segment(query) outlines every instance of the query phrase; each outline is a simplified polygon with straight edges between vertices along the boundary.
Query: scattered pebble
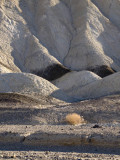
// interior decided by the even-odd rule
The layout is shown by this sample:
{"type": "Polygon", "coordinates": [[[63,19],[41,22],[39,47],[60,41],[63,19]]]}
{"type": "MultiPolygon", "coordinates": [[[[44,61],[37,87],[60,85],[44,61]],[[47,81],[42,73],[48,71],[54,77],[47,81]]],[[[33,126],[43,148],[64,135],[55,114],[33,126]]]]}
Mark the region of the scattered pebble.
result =
{"type": "Polygon", "coordinates": [[[102,127],[98,125],[95,125],[91,128],[102,128],[102,127]]]}

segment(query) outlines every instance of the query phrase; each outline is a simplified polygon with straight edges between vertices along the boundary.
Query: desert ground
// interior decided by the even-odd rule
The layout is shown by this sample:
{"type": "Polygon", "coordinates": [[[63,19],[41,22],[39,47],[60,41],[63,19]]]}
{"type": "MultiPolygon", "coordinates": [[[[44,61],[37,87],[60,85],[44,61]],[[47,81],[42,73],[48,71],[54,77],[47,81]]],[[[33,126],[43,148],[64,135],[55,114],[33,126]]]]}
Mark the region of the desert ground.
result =
{"type": "Polygon", "coordinates": [[[73,103],[64,103],[57,105],[54,99],[54,104],[48,104],[45,97],[41,97],[41,102],[44,101],[44,105],[40,103],[38,99],[35,100],[34,97],[26,97],[25,95],[13,94],[1,94],[0,99],[0,149],[1,147],[0,156],[1,159],[56,159],[60,160],[65,159],[115,159],[120,159],[120,111],[119,113],[120,107],[119,95],[115,95],[104,97],[97,99],[89,100],[73,103]],[[75,125],[70,125],[66,122],[65,118],[68,113],[76,113],[84,117],[86,123],[75,125]]]}

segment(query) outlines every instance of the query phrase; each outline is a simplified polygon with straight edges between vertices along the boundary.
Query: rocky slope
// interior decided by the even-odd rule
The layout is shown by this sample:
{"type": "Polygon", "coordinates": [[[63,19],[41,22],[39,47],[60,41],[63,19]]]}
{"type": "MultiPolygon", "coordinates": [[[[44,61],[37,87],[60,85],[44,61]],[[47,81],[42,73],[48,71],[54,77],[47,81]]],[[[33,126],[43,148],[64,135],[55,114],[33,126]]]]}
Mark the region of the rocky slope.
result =
{"type": "MultiPolygon", "coordinates": [[[[19,82],[24,86],[26,80],[28,91],[32,93],[32,88],[29,80],[25,79],[29,76],[28,72],[36,75],[30,75],[33,79],[33,85],[36,86],[36,81],[41,81],[42,85],[41,88],[38,84],[35,91],[37,93],[40,89],[45,90],[50,87],[56,88],[54,85],[64,91],[63,95],[68,94],[72,101],[75,97],[79,100],[83,99],[94,98],[106,95],[114,94],[120,92],[119,74],[113,74],[120,71],[120,61],[119,57],[120,51],[120,21],[119,17],[120,13],[120,1],[118,0],[113,1],[109,0],[104,1],[102,0],[28,0],[15,0],[11,1],[7,0],[1,0],[0,3],[0,67],[1,79],[0,92],[18,92],[19,82]],[[10,83],[12,86],[12,81],[8,78],[12,77],[15,84],[14,89],[10,89],[10,83]],[[39,79],[37,76],[42,77],[47,80],[39,79]],[[53,84],[47,81],[45,80],[51,81],[53,84]],[[23,74],[20,72],[26,72],[23,74]]],[[[24,91],[23,87],[21,87],[21,93],[25,92],[24,91]]],[[[42,91],[39,92],[46,96],[42,91]]],[[[61,99],[59,95],[56,98],[61,99]]],[[[52,95],[51,91],[48,95],[52,95]]]]}

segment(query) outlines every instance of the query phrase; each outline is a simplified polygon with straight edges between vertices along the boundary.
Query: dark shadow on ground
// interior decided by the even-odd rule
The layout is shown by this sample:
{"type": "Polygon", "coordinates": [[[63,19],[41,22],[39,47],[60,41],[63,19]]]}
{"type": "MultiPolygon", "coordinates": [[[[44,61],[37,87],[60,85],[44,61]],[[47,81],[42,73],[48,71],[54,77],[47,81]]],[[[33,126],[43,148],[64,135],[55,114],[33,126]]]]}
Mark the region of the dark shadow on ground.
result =
{"type": "Polygon", "coordinates": [[[55,147],[49,146],[50,147],[46,146],[41,146],[37,147],[29,146],[24,145],[15,143],[16,144],[12,143],[14,144],[0,144],[0,150],[3,151],[41,151],[56,152],[69,152],[84,153],[89,153],[104,154],[109,154],[120,155],[120,148],[116,149],[118,148],[108,148],[104,147],[90,146],[92,145],[86,146],[83,145],[79,146],[53,146],[55,147]]]}

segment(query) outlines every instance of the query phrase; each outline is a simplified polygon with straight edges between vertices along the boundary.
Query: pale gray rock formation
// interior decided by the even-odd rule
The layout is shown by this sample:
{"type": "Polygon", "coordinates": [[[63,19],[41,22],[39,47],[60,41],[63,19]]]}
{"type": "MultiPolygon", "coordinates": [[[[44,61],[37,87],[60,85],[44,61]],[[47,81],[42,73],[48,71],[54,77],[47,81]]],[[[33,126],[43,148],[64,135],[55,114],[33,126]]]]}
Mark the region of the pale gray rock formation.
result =
{"type": "Polygon", "coordinates": [[[118,29],[110,22],[90,0],[84,0],[80,1],[78,0],[72,1],[66,0],[62,1],[56,0],[27,1],[19,0],[13,1],[3,1],[0,10],[1,23],[0,38],[1,36],[0,45],[2,50],[4,54],[9,55],[10,58],[13,59],[14,64],[23,72],[34,72],[32,73],[40,72],[44,70],[48,67],[56,64],[60,64],[60,62],[69,68],[73,70],[92,70],[99,67],[104,66],[112,67],[115,70],[119,71],[119,55],[120,49],[119,45],[120,37],[120,33],[118,29]]]}
{"type": "Polygon", "coordinates": [[[62,90],[66,93],[72,97],[74,97],[75,96],[76,98],[76,89],[77,91],[79,87],[79,89],[93,82],[101,79],[100,77],[95,74],[91,72],[87,71],[75,72],[76,71],[68,73],[60,78],[55,80],[56,81],[52,81],[52,83],[62,90]]]}
{"type": "Polygon", "coordinates": [[[14,64],[14,61],[12,57],[8,55],[6,55],[0,48],[0,73],[8,73],[17,72],[21,72],[19,68],[14,64]]]}
{"type": "Polygon", "coordinates": [[[80,88],[79,89],[78,87],[74,93],[74,97],[82,100],[87,99],[102,97],[108,95],[119,94],[120,92],[120,80],[119,82],[120,76],[120,72],[118,72],[116,73],[111,75],[99,80],[93,82],[87,85],[80,88]]]}
{"type": "MultiPolygon", "coordinates": [[[[113,1],[93,0],[11,0],[1,0],[0,3],[0,73],[9,73],[5,75],[1,74],[2,80],[0,81],[1,85],[1,92],[19,92],[19,87],[21,89],[20,93],[24,92],[24,88],[21,88],[22,85],[30,92],[34,90],[37,94],[37,85],[32,82],[37,78],[32,75],[32,80],[28,79],[30,78],[29,74],[23,74],[20,72],[32,73],[52,82],[61,89],[70,95],[79,99],[91,98],[111,94],[119,90],[119,83],[113,85],[116,87],[110,86],[105,86],[104,77],[114,73],[120,71],[120,33],[119,26],[120,22],[119,19],[120,11],[119,13],[120,6],[118,0],[113,1]],[[100,91],[96,94],[93,94],[100,82],[103,82],[105,90],[100,91]],[[16,82],[16,86],[11,91],[10,85],[14,79],[20,83],[16,82]],[[31,83],[36,86],[35,90],[29,86],[31,83]],[[88,70],[88,72],[80,72],[84,70],[88,70]]],[[[43,83],[44,79],[39,79],[42,84],[46,85],[45,88],[50,85],[60,90],[49,82],[43,83]]],[[[110,76],[107,80],[114,84],[114,76],[110,76]]],[[[57,91],[53,89],[49,94],[53,94],[57,91]]],[[[115,75],[115,80],[117,75],[119,78],[119,74],[115,75]]],[[[42,93],[40,89],[38,89],[41,94],[42,93]]],[[[60,97],[58,93],[58,98],[60,97]]]]}
{"type": "Polygon", "coordinates": [[[53,82],[54,86],[55,85],[62,90],[68,95],[75,98],[80,100],[91,99],[100,97],[108,95],[120,93],[120,82],[119,80],[120,76],[120,72],[118,72],[109,76],[105,77],[106,78],[101,78],[95,74],[91,72],[86,71],[82,71],[80,72],[73,72],[69,73],[54,81],[53,82]]]}
{"type": "Polygon", "coordinates": [[[27,73],[11,73],[7,74],[7,73],[5,74],[1,74],[0,77],[0,84],[1,82],[0,87],[1,85],[0,91],[1,93],[5,91],[6,92],[11,92],[26,93],[30,94],[30,89],[31,91],[32,92],[39,92],[40,88],[41,90],[41,94],[48,95],[52,93],[55,89],[58,89],[50,83],[44,79],[40,77],[27,73]]]}
{"type": "Polygon", "coordinates": [[[67,54],[69,49],[70,41],[71,37],[72,39],[72,34],[73,30],[71,22],[71,17],[69,11],[69,10],[63,3],[58,0],[39,0],[35,2],[34,0],[29,0],[31,1],[25,0],[21,0],[20,3],[20,5],[24,15],[23,16],[29,25],[29,27],[32,32],[34,31],[36,36],[45,47],[49,50],[51,54],[55,57],[61,62],[63,62],[64,58],[67,54]]]}
{"type": "Polygon", "coordinates": [[[104,13],[107,18],[109,18],[120,30],[120,1],[118,0],[104,0],[106,1],[102,0],[92,0],[92,3],[93,1],[102,12],[103,13],[104,13]]]}
{"type": "Polygon", "coordinates": [[[0,93],[18,93],[28,95],[35,95],[35,94],[39,96],[49,96],[54,97],[60,99],[64,101],[68,101],[68,102],[76,100],[66,95],[63,91],[56,87],[48,81],[42,78],[32,74],[26,73],[7,73],[5,74],[0,74],[0,93]]]}
{"type": "MultiPolygon", "coordinates": [[[[36,3],[33,0],[27,1],[18,0],[14,1],[6,1],[1,5],[0,12],[1,25],[0,30],[0,47],[2,54],[4,54],[5,55],[1,57],[4,65],[6,58],[5,60],[6,56],[8,61],[8,66],[11,70],[12,68],[10,64],[12,63],[14,64],[14,68],[19,68],[19,73],[20,71],[25,72],[31,72],[37,74],[39,73],[39,76],[41,76],[49,80],[53,80],[54,79],[52,71],[55,67],[57,73],[57,68],[62,68],[61,69],[62,71],[61,75],[59,71],[59,76],[55,77],[55,79],[69,71],[62,66],[62,65],[57,59],[52,56],[50,52],[54,53],[49,49],[49,45],[47,45],[47,41],[49,41],[51,45],[55,48],[57,46],[53,45],[54,41],[50,39],[50,37],[49,36],[44,39],[45,43],[44,41],[38,37],[41,37],[42,39],[42,35],[46,35],[42,29],[47,27],[45,27],[44,22],[41,30],[41,31],[35,28],[40,26],[36,24],[35,25],[33,19],[35,20],[36,19],[36,23],[38,22],[37,18],[41,16],[41,21],[42,20],[44,16],[44,11],[47,15],[47,10],[53,8],[54,10],[54,6],[58,4],[59,7],[58,1],[49,3],[49,1],[45,0],[39,3],[36,3]],[[33,3],[35,3],[36,7],[31,10],[30,7],[31,3],[33,7],[33,3]],[[49,71],[46,71],[48,67],[53,68],[49,71]],[[39,4],[42,4],[43,12],[39,9],[42,6],[39,4]],[[36,14],[36,17],[31,17],[35,15],[33,14],[36,14]],[[41,36],[37,36],[40,34],[41,32],[41,36]],[[33,25],[31,24],[29,23],[33,23],[33,25]],[[34,13],[32,12],[38,12],[34,13]],[[39,14],[38,11],[40,12],[39,14]],[[37,32],[39,31],[40,33],[37,32]]],[[[51,14],[51,19],[46,21],[46,22],[49,27],[49,21],[55,28],[61,30],[59,31],[55,31],[53,27],[51,25],[51,28],[55,33],[53,33],[53,37],[54,35],[58,37],[60,35],[63,37],[65,30],[67,35],[67,29],[65,29],[65,25],[63,25],[59,28],[58,28],[59,24],[58,23],[56,27],[56,21],[60,23],[57,19],[57,17],[62,17],[56,15],[56,20],[54,18],[54,24],[51,20],[52,20],[52,16],[51,14]],[[63,28],[63,35],[60,34],[62,33],[61,28],[63,28]],[[55,35],[57,32],[59,35],[55,35]]],[[[60,9],[64,6],[63,9],[67,12],[64,5],[63,4],[60,3],[60,7],[56,8],[56,13],[59,9],[61,11],[59,11],[62,15],[62,11],[60,9]]],[[[61,41],[61,46],[64,42],[64,47],[66,49],[67,48],[65,42],[62,41],[62,39],[57,41],[61,41]]],[[[59,50],[58,52],[56,49],[55,53],[60,56],[59,50]]],[[[49,35],[47,31],[49,29],[45,30],[46,34],[49,35]]],[[[55,41],[58,38],[54,37],[55,41]]],[[[59,44],[58,47],[62,48],[59,44]]],[[[65,20],[63,19],[67,24],[66,19],[65,20]]],[[[52,38],[51,32],[50,34],[51,38],[52,38]]],[[[46,17],[48,18],[49,13],[46,17]]],[[[68,42],[67,46],[70,43],[68,42]]],[[[43,22],[39,22],[40,24],[43,22]]]]}
{"type": "Polygon", "coordinates": [[[69,72],[69,69],[65,68],[58,60],[51,55],[49,53],[47,49],[41,45],[36,37],[32,36],[30,36],[29,38],[28,36],[27,43],[28,41],[27,49],[26,53],[28,53],[26,56],[24,66],[26,70],[26,72],[30,72],[42,77],[48,80],[53,80],[60,77],[61,76],[66,73],[69,72]]]}
{"type": "MultiPolygon", "coordinates": [[[[111,23],[109,19],[107,19],[93,3],[89,0],[80,0],[82,1],[76,0],[71,0],[70,2],[71,8],[71,12],[73,20],[73,24],[76,32],[73,34],[73,38],[71,42],[71,46],[69,52],[65,58],[64,63],[67,67],[69,67],[73,70],[81,70],[85,69],[89,70],[94,69],[97,67],[104,66],[111,66],[114,70],[119,71],[120,69],[120,58],[119,60],[120,46],[119,44],[120,40],[120,32],[113,23],[111,23]]],[[[115,2],[113,1],[113,3],[117,3],[115,2]]]]}

